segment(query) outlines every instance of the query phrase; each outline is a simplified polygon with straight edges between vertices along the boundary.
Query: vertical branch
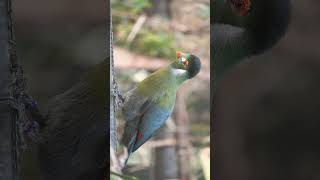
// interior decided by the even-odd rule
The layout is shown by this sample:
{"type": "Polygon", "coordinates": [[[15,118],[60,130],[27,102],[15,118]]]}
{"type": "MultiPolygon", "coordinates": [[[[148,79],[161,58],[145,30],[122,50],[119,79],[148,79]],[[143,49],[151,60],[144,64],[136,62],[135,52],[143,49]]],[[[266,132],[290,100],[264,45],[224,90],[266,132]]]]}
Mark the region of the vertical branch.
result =
{"type": "Polygon", "coordinates": [[[111,10],[109,13],[109,23],[107,23],[107,28],[109,28],[109,45],[110,45],[109,49],[110,53],[110,72],[109,70],[110,76],[110,162],[111,160],[110,166],[111,170],[112,168],[118,170],[118,162],[116,158],[116,154],[117,138],[116,128],[115,109],[115,98],[114,91],[115,93],[114,80],[114,68],[113,49],[113,40],[112,23],[112,19],[111,10]]]}
{"type": "Polygon", "coordinates": [[[110,59],[111,63],[110,68],[110,158],[111,162],[110,167],[116,171],[120,172],[121,170],[120,163],[117,156],[116,157],[117,143],[118,145],[117,129],[116,112],[118,108],[123,102],[124,101],[118,89],[118,86],[114,77],[114,64],[113,45],[113,41],[112,20],[112,16],[110,12],[110,32],[110,59]]]}
{"type": "Polygon", "coordinates": [[[17,180],[18,178],[18,158],[21,143],[20,140],[21,135],[18,120],[18,111],[21,106],[20,100],[22,98],[25,86],[22,69],[17,63],[14,33],[13,28],[13,23],[11,17],[11,0],[0,0],[0,79],[0,143],[0,179],[17,180]]]}
{"type": "Polygon", "coordinates": [[[188,134],[189,130],[189,124],[188,117],[185,105],[184,96],[186,93],[186,89],[183,85],[178,92],[177,95],[176,100],[175,115],[177,130],[176,138],[177,138],[178,163],[179,165],[179,176],[181,180],[189,180],[190,178],[190,164],[189,141],[190,143],[188,134]]]}
{"type": "Polygon", "coordinates": [[[116,90],[116,84],[114,78],[114,68],[113,49],[113,38],[112,25],[112,21],[110,24],[110,59],[111,63],[110,68],[110,90],[111,88],[110,95],[110,144],[114,151],[115,149],[116,151],[117,142],[117,138],[116,127],[117,127],[115,114],[116,110],[116,94],[115,96],[116,90]]]}

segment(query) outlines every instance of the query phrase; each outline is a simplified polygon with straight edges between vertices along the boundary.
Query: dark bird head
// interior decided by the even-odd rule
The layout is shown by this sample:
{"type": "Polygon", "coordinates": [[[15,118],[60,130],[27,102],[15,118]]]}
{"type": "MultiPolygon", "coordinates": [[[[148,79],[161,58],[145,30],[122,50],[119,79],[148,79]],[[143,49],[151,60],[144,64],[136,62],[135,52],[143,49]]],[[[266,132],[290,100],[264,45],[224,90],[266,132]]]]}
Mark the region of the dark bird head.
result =
{"type": "Polygon", "coordinates": [[[226,1],[230,6],[232,10],[237,14],[242,25],[250,37],[249,41],[251,41],[251,55],[259,54],[274,46],[284,35],[287,30],[290,20],[290,13],[291,9],[290,0],[228,0],[226,1]]]}
{"type": "Polygon", "coordinates": [[[192,54],[185,53],[179,52],[176,53],[177,57],[177,61],[175,61],[172,65],[173,68],[179,69],[186,70],[188,74],[188,78],[190,79],[197,75],[199,72],[201,68],[201,64],[200,59],[196,56],[192,54]]]}

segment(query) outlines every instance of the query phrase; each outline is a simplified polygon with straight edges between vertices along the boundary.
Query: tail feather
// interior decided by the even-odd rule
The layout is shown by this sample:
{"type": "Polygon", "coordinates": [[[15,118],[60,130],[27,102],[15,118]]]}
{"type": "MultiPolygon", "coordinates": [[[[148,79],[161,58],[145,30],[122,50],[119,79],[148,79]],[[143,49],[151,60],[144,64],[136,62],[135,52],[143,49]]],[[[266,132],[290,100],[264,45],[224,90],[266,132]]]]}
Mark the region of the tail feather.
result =
{"type": "Polygon", "coordinates": [[[133,153],[136,140],[136,132],[138,132],[134,129],[136,128],[133,128],[127,125],[125,129],[124,135],[123,135],[122,139],[122,143],[127,149],[128,156],[125,161],[125,165],[126,165],[129,158],[132,153],[133,153]]]}

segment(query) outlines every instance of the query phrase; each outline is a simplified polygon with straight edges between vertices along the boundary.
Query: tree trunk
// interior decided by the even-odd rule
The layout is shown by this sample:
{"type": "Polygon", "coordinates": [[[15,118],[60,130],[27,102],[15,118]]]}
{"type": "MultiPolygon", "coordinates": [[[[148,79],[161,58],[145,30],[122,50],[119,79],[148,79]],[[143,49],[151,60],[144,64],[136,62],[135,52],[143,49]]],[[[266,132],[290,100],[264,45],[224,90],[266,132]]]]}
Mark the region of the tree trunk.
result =
{"type": "Polygon", "coordinates": [[[160,15],[161,17],[166,18],[168,19],[170,15],[169,12],[169,6],[170,0],[151,0],[152,6],[152,7],[150,11],[151,14],[154,15],[160,15]]]}
{"type": "MultiPolygon", "coordinates": [[[[155,148],[155,163],[153,169],[153,180],[174,179],[178,179],[178,172],[176,148],[174,144],[169,145],[165,146],[160,146],[155,148]]],[[[163,126],[157,134],[155,138],[157,140],[174,139],[175,135],[175,133],[166,126],[163,126]]]]}
{"type": "Polygon", "coordinates": [[[12,26],[11,15],[11,4],[10,0],[0,0],[0,66],[0,130],[0,180],[18,180],[18,165],[17,157],[19,148],[17,144],[18,140],[17,119],[18,117],[17,112],[12,109],[10,105],[10,100],[13,94],[12,89],[15,86],[11,86],[14,78],[11,70],[12,66],[11,62],[14,54],[10,54],[9,48],[12,48],[10,42],[14,42],[12,26]]]}
{"type": "Polygon", "coordinates": [[[185,105],[184,97],[186,89],[186,86],[182,86],[178,92],[177,94],[176,101],[175,115],[177,130],[176,139],[177,137],[177,152],[178,156],[179,172],[179,179],[184,180],[190,180],[190,152],[189,135],[188,137],[189,129],[189,124],[188,117],[185,105]]]}
{"type": "Polygon", "coordinates": [[[110,122],[109,120],[110,126],[110,170],[118,172],[121,172],[121,167],[119,159],[116,154],[118,142],[117,131],[117,127],[116,112],[119,106],[123,103],[123,99],[118,89],[118,87],[116,81],[114,77],[114,66],[113,45],[113,40],[112,21],[112,17],[110,13],[109,12],[110,18],[106,18],[110,20],[107,24],[107,28],[110,30],[106,33],[109,33],[109,38],[110,36],[109,42],[110,48],[109,46],[110,52],[110,122]]]}
{"type": "MultiPolygon", "coordinates": [[[[111,53],[110,60],[111,63],[110,68],[110,145],[116,152],[117,140],[117,131],[116,126],[117,128],[116,119],[116,96],[115,92],[116,86],[116,84],[114,78],[114,68],[113,49],[113,42],[112,44],[113,39],[112,37],[113,35],[111,31],[110,33],[111,38],[110,45],[110,55],[111,53]]],[[[112,29],[111,25],[112,26],[110,22],[110,26],[112,29]]]]}

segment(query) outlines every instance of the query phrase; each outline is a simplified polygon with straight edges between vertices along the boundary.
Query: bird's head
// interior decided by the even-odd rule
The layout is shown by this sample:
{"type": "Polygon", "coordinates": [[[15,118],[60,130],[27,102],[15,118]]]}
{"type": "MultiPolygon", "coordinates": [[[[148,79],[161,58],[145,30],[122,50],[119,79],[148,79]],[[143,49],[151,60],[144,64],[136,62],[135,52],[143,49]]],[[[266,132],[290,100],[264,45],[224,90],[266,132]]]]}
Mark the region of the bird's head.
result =
{"type": "Polygon", "coordinates": [[[200,59],[196,56],[192,54],[184,53],[178,51],[176,54],[177,59],[176,61],[172,63],[172,67],[176,69],[179,69],[186,70],[188,74],[188,78],[190,79],[197,75],[199,72],[201,68],[201,64],[200,59]]]}
{"type": "Polygon", "coordinates": [[[250,10],[251,6],[251,0],[228,0],[228,2],[231,6],[231,7],[235,13],[241,16],[247,16],[250,10]]]}

